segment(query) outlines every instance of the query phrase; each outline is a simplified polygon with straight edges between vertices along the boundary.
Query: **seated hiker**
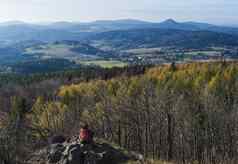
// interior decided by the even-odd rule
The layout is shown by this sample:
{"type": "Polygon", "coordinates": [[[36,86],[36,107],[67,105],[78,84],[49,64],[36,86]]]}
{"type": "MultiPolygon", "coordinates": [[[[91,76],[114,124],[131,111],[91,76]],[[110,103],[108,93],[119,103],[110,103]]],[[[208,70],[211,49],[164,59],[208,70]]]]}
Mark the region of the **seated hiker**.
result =
{"type": "Polygon", "coordinates": [[[80,142],[83,144],[91,144],[93,141],[93,133],[89,128],[87,124],[83,126],[80,130],[80,136],[79,134],[80,142]]]}
{"type": "MultiPolygon", "coordinates": [[[[79,139],[81,144],[89,146],[94,145],[92,144],[93,142],[93,134],[91,130],[89,128],[87,124],[85,124],[80,130],[79,139]]],[[[89,148],[87,147],[84,152],[81,153],[80,158],[80,163],[83,163],[81,164],[85,163],[85,157],[87,152],[86,150],[89,148]]]]}

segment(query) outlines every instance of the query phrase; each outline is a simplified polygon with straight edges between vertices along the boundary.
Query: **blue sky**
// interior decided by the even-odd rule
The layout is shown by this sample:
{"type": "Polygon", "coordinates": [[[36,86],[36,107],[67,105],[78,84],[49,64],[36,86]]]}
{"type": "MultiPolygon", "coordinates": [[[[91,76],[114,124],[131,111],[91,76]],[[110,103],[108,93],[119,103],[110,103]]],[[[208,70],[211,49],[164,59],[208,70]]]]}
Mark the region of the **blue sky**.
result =
{"type": "Polygon", "coordinates": [[[189,20],[219,24],[238,24],[238,0],[0,0],[0,21],[18,20],[34,22],[57,21],[89,21],[107,19],[123,19],[128,18],[139,19],[158,22],[168,18],[172,18],[181,21],[191,21],[189,20]]]}

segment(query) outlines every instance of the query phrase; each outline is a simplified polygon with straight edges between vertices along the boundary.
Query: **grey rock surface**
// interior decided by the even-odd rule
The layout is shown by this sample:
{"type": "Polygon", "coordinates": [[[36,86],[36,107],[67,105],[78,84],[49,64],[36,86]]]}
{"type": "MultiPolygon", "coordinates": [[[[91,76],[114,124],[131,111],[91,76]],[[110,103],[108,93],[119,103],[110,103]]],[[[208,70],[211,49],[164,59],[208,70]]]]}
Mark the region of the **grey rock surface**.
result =
{"type": "Polygon", "coordinates": [[[98,143],[86,145],[79,144],[78,142],[69,142],[71,143],[63,142],[65,143],[60,143],[52,144],[46,148],[42,149],[37,152],[35,152],[27,162],[27,164],[119,164],[124,163],[129,160],[139,160],[135,155],[131,154],[126,154],[121,150],[113,148],[112,146],[106,143],[98,143]]]}

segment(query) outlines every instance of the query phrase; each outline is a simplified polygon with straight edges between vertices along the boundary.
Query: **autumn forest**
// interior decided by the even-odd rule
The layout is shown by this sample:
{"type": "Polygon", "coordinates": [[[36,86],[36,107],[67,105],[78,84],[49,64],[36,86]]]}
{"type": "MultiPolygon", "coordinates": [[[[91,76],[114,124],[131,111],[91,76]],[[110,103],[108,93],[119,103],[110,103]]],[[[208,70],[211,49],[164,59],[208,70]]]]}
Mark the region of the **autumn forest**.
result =
{"type": "Polygon", "coordinates": [[[84,79],[72,75],[63,82],[54,77],[56,82],[52,79],[34,83],[34,85],[17,85],[13,87],[3,88],[0,99],[1,104],[0,160],[12,160],[25,159],[29,153],[45,145],[48,138],[56,134],[63,135],[70,137],[77,135],[81,123],[88,123],[95,132],[95,136],[106,140],[128,150],[139,152],[147,158],[174,161],[178,163],[238,163],[238,157],[238,119],[238,64],[234,62],[218,62],[212,63],[175,64],[144,68],[139,71],[135,68],[126,68],[106,76],[109,71],[104,70],[103,78],[98,72],[97,77],[84,79]],[[11,96],[13,92],[15,96],[11,96]]]}

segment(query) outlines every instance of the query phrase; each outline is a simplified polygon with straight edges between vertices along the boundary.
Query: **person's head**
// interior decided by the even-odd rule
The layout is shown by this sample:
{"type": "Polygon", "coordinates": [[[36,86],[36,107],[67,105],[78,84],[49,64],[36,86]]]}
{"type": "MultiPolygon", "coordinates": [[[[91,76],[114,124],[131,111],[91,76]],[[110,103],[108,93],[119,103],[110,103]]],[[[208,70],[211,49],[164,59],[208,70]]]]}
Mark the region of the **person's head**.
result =
{"type": "Polygon", "coordinates": [[[88,124],[85,123],[82,127],[84,129],[88,129],[89,128],[88,124]]]}

